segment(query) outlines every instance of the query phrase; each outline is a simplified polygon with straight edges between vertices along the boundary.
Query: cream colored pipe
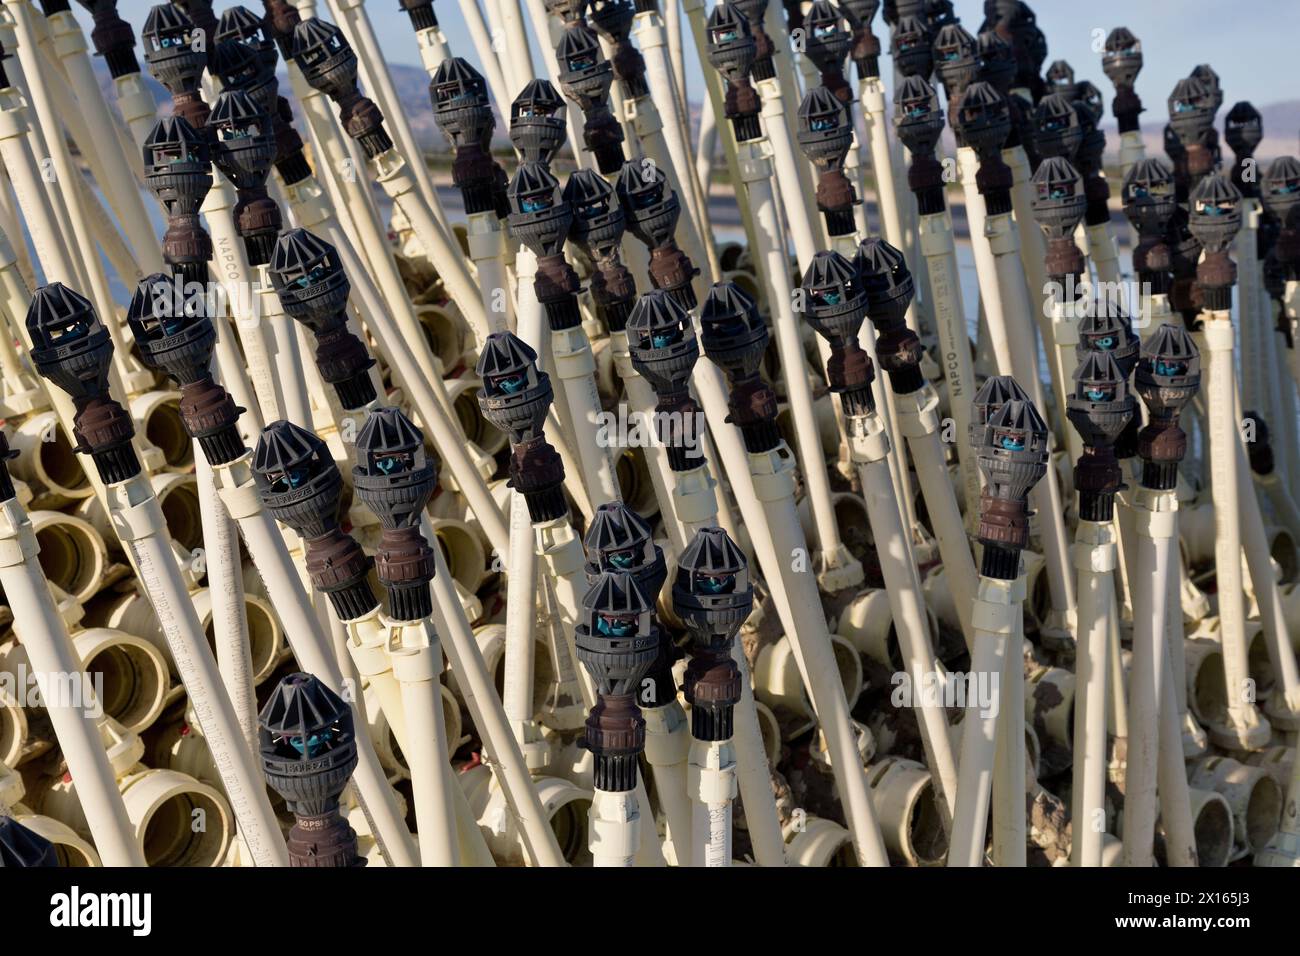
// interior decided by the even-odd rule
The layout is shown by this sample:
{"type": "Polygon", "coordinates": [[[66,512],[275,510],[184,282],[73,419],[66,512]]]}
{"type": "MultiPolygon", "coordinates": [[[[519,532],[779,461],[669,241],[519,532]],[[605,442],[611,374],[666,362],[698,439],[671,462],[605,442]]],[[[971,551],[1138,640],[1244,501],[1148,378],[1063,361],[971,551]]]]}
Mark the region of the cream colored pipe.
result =
{"type": "Polygon", "coordinates": [[[1117,559],[1116,540],[1112,524],[1080,520],[1076,531],[1073,555],[1079,583],[1079,637],[1076,654],[1076,681],[1074,735],[1074,769],[1071,816],[1074,822],[1071,861],[1074,866],[1100,866],[1105,818],[1104,794],[1106,774],[1108,652],[1115,599],[1113,575],[1117,559]]]}
{"type": "Polygon", "coordinates": [[[136,177],[118,140],[113,118],[92,69],[84,33],[72,13],[66,10],[46,17],[54,50],[66,74],[80,106],[80,115],[85,124],[89,138],[81,144],[81,153],[91,165],[97,182],[111,205],[122,230],[129,239],[137,260],[146,274],[163,271],[163,260],[158,239],[152,230],[136,177]]]}
{"type": "Polygon", "coordinates": [[[858,859],[866,865],[885,866],[888,860],[869,796],[864,770],[854,740],[845,699],[814,581],[808,570],[796,571],[789,565],[788,556],[806,545],[793,508],[794,465],[790,451],[783,444],[769,453],[749,455],[755,491],[766,517],[768,536],[750,526],[752,539],[783,620],[795,622],[786,628],[815,710],[826,735],[835,770],[837,788],[844,804],[858,859]]]}
{"type": "MultiPolygon", "coordinates": [[[[865,135],[872,159],[877,208],[885,238],[890,244],[904,252],[910,268],[915,272],[915,256],[910,250],[901,214],[890,148],[889,124],[886,119],[885,91],[882,79],[878,76],[862,78],[859,82],[859,97],[862,107],[865,135]]],[[[906,315],[907,327],[919,335],[921,331],[917,313],[917,304],[910,302],[906,315]]]]}
{"type": "Polygon", "coordinates": [[[599,424],[602,409],[595,379],[595,365],[586,331],[580,324],[571,328],[549,332],[550,357],[557,379],[556,383],[567,408],[570,432],[588,493],[596,504],[619,500],[622,496],[614,471],[609,442],[601,442],[599,424]]]}
{"type": "Polygon", "coordinates": [[[1127,866],[1153,866],[1152,842],[1155,830],[1162,699],[1174,691],[1162,683],[1168,670],[1166,662],[1166,616],[1175,610],[1168,603],[1168,577],[1176,572],[1173,542],[1176,534],[1178,505],[1174,491],[1156,491],[1143,487],[1137,492],[1134,509],[1138,534],[1136,575],[1133,584],[1133,650],[1129,676],[1128,719],[1128,741],[1123,818],[1124,861],[1127,866]]]}
{"type": "Polygon", "coordinates": [[[947,470],[939,434],[938,397],[932,386],[927,384],[915,392],[895,397],[901,431],[906,437],[915,462],[918,479],[938,545],[968,648],[973,648],[974,635],[970,612],[978,587],[978,576],[953,488],[947,479],[947,470]]]}
{"type": "Polygon", "coordinates": [[[1233,365],[1234,329],[1228,312],[1202,312],[1204,353],[1208,352],[1205,393],[1209,421],[1208,450],[1211,473],[1211,493],[1217,515],[1216,526],[1215,560],[1220,619],[1222,623],[1224,669],[1227,692],[1226,721],[1209,727],[1211,738],[1220,745],[1240,749],[1255,749],[1268,739],[1269,726],[1248,695],[1249,682],[1245,627],[1245,601],[1241,565],[1242,543],[1238,512],[1240,489],[1240,474],[1235,447],[1239,441],[1235,412],[1236,404],[1235,371],[1233,365]]]}
{"type": "Polygon", "coordinates": [[[956,443],[967,510],[968,528],[973,529],[978,520],[978,510],[973,504],[978,501],[981,487],[975,452],[970,443],[959,438],[968,435],[971,418],[971,401],[976,389],[969,337],[967,330],[951,223],[948,212],[919,216],[919,237],[921,254],[928,267],[928,288],[938,334],[949,402],[958,439],[956,443]]]}
{"type": "MultiPolygon", "coordinates": [[[[1055,354],[1054,371],[1055,395],[1058,409],[1067,408],[1067,398],[1073,389],[1074,373],[1078,365],[1077,348],[1079,341],[1079,326],[1086,308],[1084,299],[1071,300],[1065,294],[1065,290],[1060,290],[1059,296],[1054,289],[1047,301],[1048,316],[1052,333],[1052,350],[1055,354]]],[[[1077,429],[1070,427],[1065,429],[1065,437],[1070,461],[1078,461],[1083,453],[1083,441],[1077,429]]]]}
{"type": "MultiPolygon", "coordinates": [[[[1051,345],[1051,326],[1044,307],[1047,295],[1046,254],[1045,238],[1033,215],[1033,201],[1034,191],[1031,180],[1033,174],[1023,145],[1002,150],[1003,160],[1012,172],[1013,182],[1011,196],[1019,240],[1020,259],[1031,306],[1030,316],[1042,342],[1053,379],[1061,377],[1058,369],[1054,366],[1051,345]]],[[[1058,407],[1064,409],[1063,393],[1057,393],[1061,403],[1058,407]]],[[[1065,379],[1067,389],[1071,380],[1065,379]]]]}
{"type": "MultiPolygon", "coordinates": [[[[878,415],[851,417],[852,458],[859,468],[859,474],[900,644],[913,688],[920,688],[926,675],[934,673],[936,666],[922,594],[921,583],[896,501],[893,497],[888,468],[889,444],[878,415]]],[[[946,718],[942,709],[923,695],[917,715],[929,765],[949,816],[954,815],[958,780],[946,718]]]]}
{"type": "Polygon", "coordinates": [[[695,798],[691,805],[693,830],[691,865],[697,867],[726,867],[732,864],[732,803],[737,794],[736,759],[730,741],[709,742],[693,740],[690,746],[689,781],[690,792],[695,798]]]}
{"type": "Polygon", "coordinates": [[[1117,244],[1112,223],[1108,221],[1094,225],[1086,225],[1084,228],[1087,239],[1087,250],[1089,258],[1096,272],[1098,283],[1104,283],[1110,290],[1118,289],[1122,278],[1117,244]]]}
{"type": "Polygon", "coordinates": [[[208,590],[211,600],[212,629],[218,668],[243,732],[245,742],[251,751],[257,752],[258,738],[256,684],[249,638],[249,623],[245,611],[245,599],[239,558],[238,529],[218,497],[211,467],[202,453],[196,455],[196,473],[198,481],[208,590]]]}
{"type": "Polygon", "coordinates": [[[546,764],[549,752],[534,718],[535,657],[537,612],[537,555],[533,545],[533,529],[524,497],[517,491],[511,493],[511,527],[505,635],[505,672],[502,696],[504,711],[530,771],[538,771],[546,764]]]}
{"type": "Polygon", "coordinates": [[[804,364],[799,332],[792,308],[793,298],[780,213],[775,203],[772,188],[772,164],[767,152],[766,139],[737,145],[746,203],[753,211],[758,242],[757,252],[762,256],[766,277],[772,288],[773,324],[794,421],[802,475],[811,499],[817,531],[819,582],[829,592],[853,586],[853,559],[841,541],[834,516],[826,465],[820,454],[811,391],[803,372],[804,364]]]}
{"type": "MultiPolygon", "coordinates": [[[[512,47],[510,55],[503,58],[497,56],[489,29],[476,0],[460,4],[460,10],[479,61],[484,67],[484,73],[493,97],[504,111],[523,87],[517,84],[513,71],[517,50],[512,47]]],[[[433,46],[422,46],[422,57],[425,68],[431,77],[437,66],[451,55],[439,30],[440,49],[433,46]]]]}
{"type": "Polygon", "coordinates": [[[415,623],[389,622],[390,636],[388,649],[394,676],[399,684],[408,740],[403,749],[411,775],[422,866],[455,866],[458,860],[453,787],[458,788],[451,769],[438,674],[442,671],[442,657],[436,633],[428,620],[415,623]]]}
{"type": "Polygon", "coordinates": [[[1258,257],[1258,227],[1263,211],[1258,197],[1243,197],[1240,208],[1242,225],[1234,241],[1233,257],[1237,264],[1239,317],[1239,365],[1244,372],[1241,383],[1241,398],[1245,408],[1260,411],[1270,423],[1279,422],[1278,413],[1280,409],[1273,404],[1273,393],[1270,375],[1256,372],[1271,372],[1274,333],[1271,325],[1262,316],[1260,298],[1262,294],[1260,264],[1258,257]]]}
{"type": "MultiPolygon", "coordinates": [[[[983,865],[989,807],[998,737],[997,729],[1000,713],[970,709],[964,716],[958,779],[947,866],[979,867],[983,865]]],[[[1016,620],[1021,614],[1026,591],[1023,574],[1011,582],[982,576],[972,614],[975,633],[971,661],[971,674],[1005,674],[1009,644],[1018,632],[1016,620]]]]}
{"type": "Polygon", "coordinates": [[[993,794],[993,863],[1001,867],[1023,867],[1027,866],[1026,779],[1026,754],[1024,646],[1023,614],[1015,615],[1001,679],[1001,719],[998,723],[994,767],[993,794]]]}
{"type": "Polygon", "coordinates": [[[213,241],[214,253],[211,271],[225,291],[244,356],[248,375],[257,398],[259,414],[263,421],[281,420],[286,415],[284,389],[300,377],[296,372],[290,382],[282,381],[272,363],[271,356],[274,350],[273,332],[263,320],[267,314],[255,307],[264,293],[254,292],[253,271],[249,263],[242,238],[238,234],[231,214],[237,199],[233,187],[224,177],[216,177],[201,207],[213,241]]]}
{"type": "Polygon", "coordinates": [[[525,761],[511,730],[503,707],[476,644],[440,550],[434,547],[435,575],[432,583],[435,622],[440,634],[446,635],[445,652],[462,688],[467,708],[493,758],[495,775],[519,824],[525,845],[534,864],[544,866],[563,866],[564,861],[530,778],[525,761]]]}
{"type": "Polygon", "coordinates": [[[101,742],[94,716],[99,708],[35,558],[38,550],[33,528],[15,497],[0,503],[0,580],[14,618],[14,627],[32,663],[43,700],[71,774],[78,780],[82,810],[102,857],[113,866],[144,866],[144,858],[134,839],[125,806],[115,784],[113,771],[101,742]],[[64,682],[60,691],[54,681],[64,682]]]}
{"type": "Polygon", "coordinates": [[[160,507],[146,476],[141,475],[107,486],[108,509],[125,550],[162,626],[177,670],[189,694],[200,726],[211,747],[230,803],[253,859],[260,865],[287,865],[288,856],[267,797],[262,777],[251,752],[244,747],[237,714],[221,685],[219,672],[164,536],[166,529],[160,507]]]}
{"type": "MultiPolygon", "coordinates": [[[[99,700],[105,714],[120,723],[126,730],[138,733],[148,729],[162,712],[166,703],[170,682],[167,662],[163,654],[145,639],[110,628],[93,628],[77,629],[72,625],[71,636],[75,650],[83,668],[100,687],[99,700]]],[[[80,608],[70,598],[68,603],[80,608]]]]}

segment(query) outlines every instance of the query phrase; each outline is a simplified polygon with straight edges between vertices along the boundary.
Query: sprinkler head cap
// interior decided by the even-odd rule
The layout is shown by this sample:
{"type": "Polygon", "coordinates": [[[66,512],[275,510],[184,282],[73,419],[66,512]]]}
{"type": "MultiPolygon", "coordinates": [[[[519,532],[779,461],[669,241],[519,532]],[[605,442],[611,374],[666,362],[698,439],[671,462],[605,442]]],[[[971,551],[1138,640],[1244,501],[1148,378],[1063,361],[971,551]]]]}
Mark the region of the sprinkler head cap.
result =
{"type": "Polygon", "coordinates": [[[537,355],[526,343],[510,331],[491,333],[484,342],[476,367],[476,373],[483,383],[478,395],[480,409],[485,418],[508,436],[513,446],[542,437],[546,416],[554,397],[549,376],[537,367],[537,355]]]}
{"type": "Polygon", "coordinates": [[[572,211],[573,217],[568,238],[590,254],[596,253],[602,257],[615,254],[625,231],[626,223],[623,207],[614,201],[615,189],[594,169],[577,169],[571,173],[562,191],[563,198],[572,211]]]}
{"type": "Polygon", "coordinates": [[[51,868],[61,866],[58,854],[52,842],[7,815],[2,815],[0,819],[0,867],[25,868],[47,867],[51,868]]]}
{"type": "Polygon", "coordinates": [[[1117,27],[1106,36],[1102,60],[1103,71],[1115,87],[1133,87],[1136,79],[1143,66],[1142,43],[1125,27],[1117,27]]]}
{"type": "Polygon", "coordinates": [[[824,169],[837,169],[841,167],[847,152],[853,141],[853,130],[847,108],[826,86],[818,86],[809,90],[800,104],[798,111],[798,143],[807,158],[817,166],[824,169]]]}
{"type": "Polygon", "coordinates": [[[1292,156],[1282,156],[1272,161],[1265,172],[1261,185],[1261,199],[1267,211],[1285,227],[1300,228],[1300,160],[1292,156]]]}
{"type": "Polygon", "coordinates": [[[483,77],[468,62],[458,57],[451,57],[440,63],[429,83],[429,92],[436,124],[454,147],[480,145],[491,135],[495,122],[483,77]]]}
{"type": "Polygon", "coordinates": [[[1181,326],[1164,323],[1143,343],[1134,378],[1135,389],[1154,417],[1174,417],[1196,396],[1201,382],[1201,360],[1199,352],[1190,334],[1181,326]]]}
{"type": "Polygon", "coordinates": [[[639,588],[632,573],[607,571],[600,573],[584,596],[580,613],[582,621],[575,630],[577,658],[590,672],[601,695],[621,695],[633,693],[659,654],[660,634],[651,628],[653,607],[649,599],[639,588]]]}
{"type": "Polygon", "coordinates": [[[599,504],[583,539],[587,562],[584,570],[592,583],[604,572],[631,574],[641,593],[653,602],[668,576],[663,550],[654,543],[651,526],[641,516],[620,501],[599,504]]]}
{"type": "Polygon", "coordinates": [[[1071,239],[1078,224],[1082,221],[1087,209],[1087,201],[1082,177],[1070,162],[1061,155],[1043,159],[1031,180],[1034,192],[1032,204],[1034,218],[1048,237],[1054,239],[1071,239]]]}
{"type": "Polygon", "coordinates": [[[1173,169],[1166,161],[1156,156],[1139,161],[1133,166],[1125,177],[1121,190],[1121,196],[1126,217],[1140,233],[1160,237],[1164,236],[1177,207],[1173,169]]]}
{"type": "Polygon", "coordinates": [[[567,97],[577,102],[584,112],[607,100],[613,79],[613,67],[603,54],[597,34],[583,23],[576,22],[567,28],[556,49],[556,56],[560,66],[559,81],[562,90],[567,97]]]}
{"type": "Polygon", "coordinates": [[[286,800],[292,813],[305,817],[319,817],[334,809],[358,761],[353,713],[348,704],[311,674],[293,673],[280,680],[258,717],[259,753],[269,785],[286,800]]]}
{"type": "Polygon", "coordinates": [[[1263,138],[1262,118],[1259,112],[1250,102],[1244,101],[1236,103],[1225,117],[1224,139],[1237,157],[1242,158],[1251,156],[1263,138]]]}
{"type": "Polygon", "coordinates": [[[665,174],[657,164],[641,159],[624,162],[617,180],[616,190],[628,230],[639,240],[651,248],[661,247],[673,240],[680,212],[679,198],[669,185],[665,174]]]}
{"type": "Polygon", "coordinates": [[[1058,93],[1053,93],[1041,98],[1033,113],[1034,143],[1037,152],[1044,158],[1058,156],[1073,160],[1083,142],[1084,132],[1078,112],[1069,98],[1058,93]]]}
{"type": "Polygon", "coordinates": [[[729,374],[749,379],[757,374],[767,347],[770,334],[754,303],[738,286],[730,282],[719,282],[713,284],[701,307],[700,318],[700,340],[706,356],[729,374]]]}
{"type": "Polygon", "coordinates": [[[242,41],[257,52],[265,64],[271,68],[273,75],[279,56],[279,52],[275,42],[266,29],[264,19],[244,6],[236,5],[226,9],[220,16],[214,38],[219,43],[230,40],[242,41]]]}
{"type": "Polygon", "coordinates": [[[1024,501],[1032,488],[1046,473],[1048,462],[1048,432],[1046,424],[1031,401],[1012,399],[1001,406],[984,425],[978,449],[978,465],[985,479],[984,498],[1005,501],[1024,501]]]}
{"type": "Polygon", "coordinates": [[[968,85],[963,93],[954,116],[957,131],[964,141],[982,157],[999,153],[1011,132],[1011,120],[1008,100],[990,84],[982,81],[975,81],[968,85]]]}
{"type": "Polygon", "coordinates": [[[170,218],[180,215],[196,215],[212,185],[211,156],[207,138],[200,134],[182,116],[172,115],[159,119],[146,138],[143,148],[143,158],[146,183],[155,194],[170,218]]]}
{"type": "Polygon", "coordinates": [[[1112,356],[1125,379],[1132,373],[1138,359],[1140,341],[1133,331],[1130,319],[1120,303],[1109,299],[1091,298],[1088,304],[1088,312],[1081,320],[1078,327],[1079,341],[1076,347],[1076,358],[1081,362],[1092,352],[1104,352],[1112,356]]]}
{"type": "Polygon", "coordinates": [[[928,79],[934,70],[933,34],[923,17],[907,16],[899,19],[891,30],[890,47],[891,55],[898,70],[905,77],[917,77],[928,79]]]}
{"type": "Polygon", "coordinates": [[[655,289],[640,297],[627,320],[626,331],[633,366],[658,394],[678,395],[687,391],[691,374],[700,352],[690,314],[665,290],[655,289]]]}
{"type": "Polygon", "coordinates": [[[805,53],[823,74],[841,70],[853,41],[852,33],[842,11],[828,0],[815,0],[804,14],[805,44],[805,53]]]}
{"type": "Polygon", "coordinates": [[[802,279],[801,288],[804,299],[804,315],[817,333],[834,346],[855,342],[866,315],[867,299],[857,263],[833,251],[821,251],[816,253],[802,279]]]}
{"type": "Polygon", "coordinates": [[[721,527],[701,528],[678,558],[672,593],[673,610],[689,630],[729,644],[752,611],[754,596],[745,555],[721,527]]]}
{"type": "Polygon", "coordinates": [[[215,328],[204,310],[185,297],[183,287],[177,278],[160,272],[145,276],[138,284],[127,309],[127,323],[138,348],[142,363],[152,369],[161,371],[182,386],[197,382],[208,375],[216,337],[215,328]]]}
{"type": "Polygon", "coordinates": [[[748,20],[735,3],[724,1],[714,6],[707,23],[707,54],[710,62],[730,84],[745,83],[755,57],[756,45],[748,20]]]}
{"type": "Polygon", "coordinates": [[[436,467],[427,454],[422,433],[399,408],[383,407],[370,412],[356,437],[356,463],[352,470],[353,486],[357,496],[376,516],[386,530],[418,528],[424,508],[438,483],[436,467]]]}
{"type": "Polygon", "coordinates": [[[290,317],[303,322],[317,332],[335,324],[347,307],[350,283],[334,246],[304,229],[296,227],[280,236],[272,252],[269,268],[270,279],[284,310],[290,317]]]}
{"type": "Polygon", "coordinates": [[[1013,377],[1006,375],[990,376],[978,390],[972,402],[972,416],[969,439],[973,445],[980,445],[985,425],[1000,408],[1009,401],[1015,400],[1026,402],[1030,401],[1028,395],[1013,377]]]}
{"type": "Polygon", "coordinates": [[[256,488],[264,506],[276,520],[288,526],[307,539],[320,538],[338,526],[340,500],[343,484],[340,472],[326,444],[315,434],[293,423],[281,420],[267,425],[259,436],[252,462],[252,470],[256,488]]]}
{"type": "Polygon", "coordinates": [[[1191,76],[1178,81],[1168,99],[1170,126],[1183,147],[1195,144],[1203,144],[1213,127],[1215,113],[1217,109],[1216,94],[1199,79],[1191,76]]]}
{"type": "Polygon", "coordinates": [[[534,79],[529,82],[511,105],[510,122],[510,139],[525,161],[548,163],[563,143],[566,136],[566,116],[563,102],[550,82],[543,79],[534,79]]]}
{"type": "Polygon", "coordinates": [[[1242,225],[1241,193],[1228,179],[1217,173],[1203,178],[1190,197],[1188,227],[1193,235],[1207,252],[1224,252],[1230,247],[1242,225]]]}
{"type": "Polygon", "coordinates": [[[895,106],[893,121],[898,136],[909,151],[916,155],[933,154],[945,125],[944,111],[940,107],[938,96],[930,82],[920,75],[911,75],[904,78],[896,88],[894,100],[895,106]]]}
{"type": "Polygon", "coordinates": [[[570,206],[563,200],[558,182],[546,166],[536,162],[525,162],[520,164],[507,189],[507,196],[510,207],[509,224],[511,232],[539,257],[560,255],[572,224],[573,216],[570,206]]]}
{"type": "Polygon", "coordinates": [[[934,35],[932,46],[933,63],[935,74],[944,87],[950,102],[959,96],[966,87],[974,81],[978,71],[977,52],[977,40],[958,23],[945,26],[934,35]]]}
{"type": "Polygon", "coordinates": [[[266,111],[253,97],[241,90],[226,89],[219,95],[209,117],[208,126],[212,133],[212,160],[219,170],[240,190],[252,190],[264,186],[276,153],[275,138],[271,118],[266,111]]]}
{"type": "Polygon", "coordinates": [[[151,7],[140,35],[147,65],[152,76],[172,94],[192,93],[198,90],[208,58],[205,42],[197,39],[203,35],[192,20],[178,6],[168,3],[151,7]]]}
{"type": "Polygon", "coordinates": [[[876,326],[882,329],[895,328],[902,324],[915,293],[914,281],[902,252],[881,238],[873,237],[860,243],[854,262],[866,301],[867,315],[876,326]]]}
{"type": "Polygon", "coordinates": [[[1074,374],[1074,389],[1067,401],[1067,417],[1081,437],[1085,446],[1092,448],[1108,447],[1115,442],[1131,420],[1136,410],[1135,402],[1129,391],[1125,375],[1111,353],[1103,351],[1088,351],[1083,354],[1074,374]]]}
{"type": "Polygon", "coordinates": [[[307,83],[333,100],[338,100],[357,88],[357,56],[340,29],[335,25],[317,17],[298,21],[293,31],[290,56],[299,66],[307,83]]]}
{"type": "Polygon", "coordinates": [[[75,400],[83,400],[107,395],[109,388],[109,368],[113,352],[113,345],[108,331],[100,321],[91,302],[85,297],[58,281],[37,288],[33,294],[25,321],[32,342],[31,357],[38,372],[75,400]]]}
{"type": "Polygon", "coordinates": [[[990,84],[1004,95],[1008,95],[1014,83],[1018,70],[1018,65],[1012,45],[994,31],[986,30],[977,36],[977,78],[990,84]]]}

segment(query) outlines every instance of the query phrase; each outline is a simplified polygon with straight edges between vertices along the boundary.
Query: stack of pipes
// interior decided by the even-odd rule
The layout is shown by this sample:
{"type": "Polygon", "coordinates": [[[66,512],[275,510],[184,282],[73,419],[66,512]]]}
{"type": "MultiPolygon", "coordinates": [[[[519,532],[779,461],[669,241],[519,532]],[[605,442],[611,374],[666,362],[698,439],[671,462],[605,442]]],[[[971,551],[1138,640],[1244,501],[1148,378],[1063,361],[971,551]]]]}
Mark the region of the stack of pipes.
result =
{"type": "Polygon", "coordinates": [[[1300,160],[1260,157],[1262,116],[1246,101],[1225,112],[1219,75],[1202,63],[1169,96],[1164,158],[1146,155],[1140,130],[1142,42],[1121,26],[1103,44],[1119,139],[1107,144],[1103,93],[1057,60],[1026,2],[986,2],[976,31],[944,0],[885,1],[886,40],[872,32],[878,0],[775,4],[752,0],[462,0],[473,49],[452,50],[431,0],[403,0],[429,79],[429,108],[452,156],[425,155],[364,0],[264,0],[263,10],[174,1],[128,24],[112,0],[89,2],[90,30],[59,0],[3,0],[0,20],[0,811],[32,863],[84,866],[767,866],[1300,865],[1300,543],[1300,160]],[[135,52],[171,98],[160,111],[135,52]],[[90,44],[112,79],[96,81],[90,44]]]}

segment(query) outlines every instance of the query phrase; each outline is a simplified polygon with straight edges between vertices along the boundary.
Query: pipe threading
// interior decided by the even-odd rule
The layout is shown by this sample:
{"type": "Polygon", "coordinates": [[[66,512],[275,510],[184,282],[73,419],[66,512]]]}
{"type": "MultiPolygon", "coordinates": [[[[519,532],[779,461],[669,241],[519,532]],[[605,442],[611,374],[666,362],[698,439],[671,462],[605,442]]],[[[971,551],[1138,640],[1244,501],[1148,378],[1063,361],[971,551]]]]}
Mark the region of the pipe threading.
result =
{"type": "Polygon", "coordinates": [[[594,755],[594,785],[596,789],[607,792],[627,792],[636,789],[639,757],[645,746],[646,725],[632,693],[599,695],[586,720],[582,745],[594,755]]]}
{"type": "Polygon", "coordinates": [[[729,645],[722,647],[695,648],[686,670],[684,684],[685,697],[691,708],[692,738],[713,743],[734,737],[734,707],[740,701],[742,692],[740,670],[732,658],[729,645]]]}
{"type": "Polygon", "coordinates": [[[1237,273],[1236,267],[1227,250],[1206,250],[1203,258],[1196,268],[1196,278],[1202,309],[1206,311],[1221,312],[1232,310],[1232,288],[1236,281],[1237,273]]]}
{"type": "Polygon", "coordinates": [[[565,517],[569,511],[563,488],[565,472],[562,460],[555,448],[547,442],[543,435],[528,441],[513,445],[509,468],[510,486],[524,495],[532,524],[544,523],[565,517]]]}
{"type": "Polygon", "coordinates": [[[91,34],[91,40],[97,54],[103,57],[112,77],[116,79],[132,74],[140,73],[139,61],[134,54],[135,38],[132,26],[120,17],[116,8],[116,0],[94,0],[86,5],[90,7],[94,24],[91,34]]]}
{"type": "Polygon", "coordinates": [[[582,322],[577,297],[580,285],[577,274],[561,254],[539,256],[537,260],[537,270],[534,288],[538,299],[544,309],[551,332],[559,332],[579,326],[582,322]]]}

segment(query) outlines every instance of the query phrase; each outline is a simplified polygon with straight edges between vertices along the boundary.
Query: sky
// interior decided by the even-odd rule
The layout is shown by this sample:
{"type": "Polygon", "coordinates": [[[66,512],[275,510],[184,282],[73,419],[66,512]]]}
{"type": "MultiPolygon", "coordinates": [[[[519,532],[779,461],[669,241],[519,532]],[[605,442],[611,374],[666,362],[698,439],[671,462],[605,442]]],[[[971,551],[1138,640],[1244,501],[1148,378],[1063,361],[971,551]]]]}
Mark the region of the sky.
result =
{"type": "MultiPolygon", "coordinates": [[[[1103,74],[1093,40],[1117,26],[1126,26],[1142,41],[1146,63],[1136,87],[1148,110],[1143,119],[1165,118],[1167,97],[1176,82],[1199,63],[1209,62],[1221,76],[1227,106],[1245,98],[1257,106],[1300,97],[1300,84],[1283,80],[1295,77],[1296,36],[1300,35],[1300,2],[1293,0],[1038,0],[1030,3],[1049,42],[1049,61],[1063,57],[1074,66],[1078,79],[1091,79],[1110,100],[1113,89],[1103,74]]],[[[365,5],[381,46],[391,63],[420,65],[414,32],[396,0],[373,0],[365,5]]],[[[459,4],[475,0],[435,0],[435,10],[453,53],[479,65],[459,4]]],[[[702,73],[685,23],[688,85],[693,102],[702,99],[702,73]]],[[[146,0],[119,0],[119,12],[138,32],[152,4],[146,0]]],[[[965,26],[974,32],[982,18],[982,0],[955,0],[955,7],[965,26]]],[[[74,12],[90,31],[91,16],[80,4],[73,4],[74,12]]],[[[877,36],[887,39],[888,31],[878,15],[875,24],[877,36]]],[[[250,0],[245,5],[260,13],[261,0],[250,0]]],[[[230,4],[217,0],[217,14],[230,4]]]]}

